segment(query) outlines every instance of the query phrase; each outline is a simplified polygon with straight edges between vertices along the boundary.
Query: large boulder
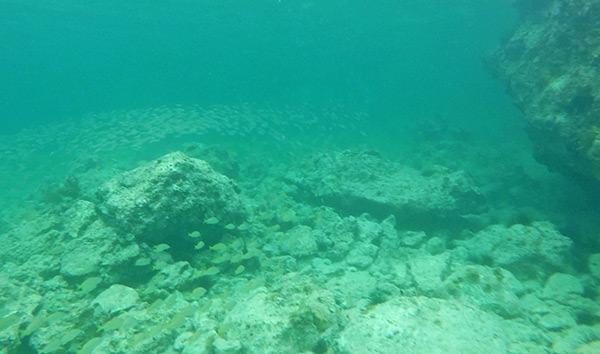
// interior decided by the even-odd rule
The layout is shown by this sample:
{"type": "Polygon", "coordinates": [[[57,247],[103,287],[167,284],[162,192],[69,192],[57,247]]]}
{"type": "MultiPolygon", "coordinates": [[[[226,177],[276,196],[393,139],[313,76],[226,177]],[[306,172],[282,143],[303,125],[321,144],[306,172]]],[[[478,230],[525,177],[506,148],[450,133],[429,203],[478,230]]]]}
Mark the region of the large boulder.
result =
{"type": "Polygon", "coordinates": [[[131,234],[144,240],[161,242],[174,233],[183,234],[204,227],[216,227],[230,223],[240,223],[245,214],[243,205],[232,180],[214,171],[209,164],[202,160],[191,158],[181,152],[174,152],[114,178],[102,186],[97,192],[99,200],[98,209],[103,216],[120,234],[131,234]]]}
{"type": "Polygon", "coordinates": [[[515,2],[522,14],[522,22],[503,46],[493,53],[488,61],[490,68],[505,80],[509,93],[528,121],[537,159],[552,169],[587,182],[600,179],[600,28],[600,0],[588,0],[581,2],[566,0],[544,0],[530,1],[520,0],[515,2]]]}
{"type": "Polygon", "coordinates": [[[440,353],[493,353],[528,352],[535,344],[530,341],[538,333],[535,329],[516,323],[504,320],[497,316],[457,302],[423,297],[404,297],[375,306],[367,311],[349,310],[347,325],[336,340],[336,352],[357,354],[364,353],[425,353],[429,354],[440,353]]]}

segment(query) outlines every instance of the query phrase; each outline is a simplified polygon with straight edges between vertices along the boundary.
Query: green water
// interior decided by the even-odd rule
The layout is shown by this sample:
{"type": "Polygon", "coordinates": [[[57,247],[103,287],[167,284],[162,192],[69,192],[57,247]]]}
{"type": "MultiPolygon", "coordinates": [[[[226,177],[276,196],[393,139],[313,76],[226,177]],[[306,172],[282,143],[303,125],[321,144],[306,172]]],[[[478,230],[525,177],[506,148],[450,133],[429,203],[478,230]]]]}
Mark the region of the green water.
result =
{"type": "MultiPolygon", "coordinates": [[[[499,44],[499,39],[513,27],[515,16],[508,3],[490,1],[449,3],[445,1],[385,1],[371,4],[348,1],[265,1],[180,1],[173,5],[160,1],[60,1],[2,1],[1,18],[4,35],[0,42],[1,56],[2,122],[20,127],[96,111],[176,104],[227,104],[245,102],[266,102],[277,104],[342,105],[376,112],[388,125],[442,115],[455,119],[490,121],[489,107],[507,104],[499,86],[482,70],[482,55],[499,44]]],[[[495,108],[495,115],[504,115],[509,108],[495,108]]]]}
{"type": "Polygon", "coordinates": [[[566,353],[599,337],[597,284],[588,268],[588,256],[598,252],[597,205],[586,189],[535,162],[523,115],[513,105],[502,82],[487,71],[483,60],[517,25],[518,17],[509,0],[356,1],[234,0],[224,1],[0,0],[0,238],[6,241],[0,253],[0,353],[400,353],[393,343],[402,343],[407,353],[434,353],[429,344],[448,353],[509,352],[566,353]],[[193,161],[181,183],[153,180],[153,161],[177,150],[210,164],[210,178],[231,187],[185,186],[200,169],[193,161]],[[119,210],[118,191],[149,183],[159,196],[138,192],[139,201],[119,210]],[[164,209],[182,188],[181,209],[164,209]],[[111,311],[109,297],[132,303],[111,311]],[[532,250],[519,261],[499,261],[517,256],[521,249],[532,250]],[[469,206],[460,212],[453,209],[455,200],[469,206]],[[147,176],[128,180],[127,173],[147,176]]]}

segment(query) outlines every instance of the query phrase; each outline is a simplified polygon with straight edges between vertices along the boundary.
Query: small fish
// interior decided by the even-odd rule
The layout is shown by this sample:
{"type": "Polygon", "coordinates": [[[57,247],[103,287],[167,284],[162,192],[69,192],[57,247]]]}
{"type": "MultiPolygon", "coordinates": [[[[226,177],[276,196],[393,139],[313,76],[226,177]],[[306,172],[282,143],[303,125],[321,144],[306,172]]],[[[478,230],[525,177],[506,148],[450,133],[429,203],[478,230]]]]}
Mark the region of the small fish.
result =
{"type": "Polygon", "coordinates": [[[205,288],[201,287],[196,287],[192,292],[192,296],[195,298],[199,298],[203,296],[207,291],[205,288]]]}
{"type": "Polygon", "coordinates": [[[234,272],[235,275],[238,275],[245,271],[245,267],[243,265],[239,265],[241,266],[238,266],[234,272]]]}
{"type": "Polygon", "coordinates": [[[215,217],[211,217],[204,220],[205,225],[206,224],[211,225],[217,224],[219,221],[219,219],[215,217]]]}
{"type": "Polygon", "coordinates": [[[94,352],[96,348],[101,343],[102,339],[98,337],[94,337],[86,342],[83,346],[82,348],[77,351],[77,354],[90,354],[94,352]]]}
{"type": "Polygon", "coordinates": [[[218,264],[220,264],[226,262],[230,260],[230,255],[226,253],[219,255],[218,256],[211,259],[211,263],[218,264]]]}
{"type": "Polygon", "coordinates": [[[259,220],[263,220],[263,221],[272,219],[274,216],[275,215],[271,212],[264,212],[258,215],[259,220]]]}
{"type": "Polygon", "coordinates": [[[115,330],[119,329],[122,325],[124,321],[124,320],[121,316],[117,316],[109,320],[100,326],[99,325],[99,329],[106,332],[115,330]]]}
{"type": "Polygon", "coordinates": [[[140,258],[136,260],[135,265],[136,266],[145,266],[150,264],[151,263],[151,259],[149,258],[140,258]]]}
{"type": "Polygon", "coordinates": [[[227,230],[233,230],[237,227],[232,223],[227,224],[225,227],[227,230]]]}
{"type": "Polygon", "coordinates": [[[153,269],[154,270],[161,270],[167,266],[168,264],[168,263],[162,260],[160,260],[154,264],[153,269]]]}
{"type": "Polygon", "coordinates": [[[147,312],[151,312],[157,309],[163,304],[164,300],[160,299],[156,299],[147,309],[146,308],[147,312]]]}
{"type": "Polygon", "coordinates": [[[61,337],[61,346],[63,346],[66,344],[67,344],[83,333],[83,331],[79,329],[72,329],[68,331],[61,337]]]}
{"type": "Polygon", "coordinates": [[[213,266],[207,269],[198,271],[196,274],[198,277],[209,276],[217,274],[220,272],[219,268],[213,266]]]}
{"type": "Polygon", "coordinates": [[[188,236],[192,238],[196,238],[201,237],[201,233],[198,231],[195,231],[188,233],[188,236]]]}
{"type": "Polygon", "coordinates": [[[45,315],[45,312],[42,312],[38,314],[33,318],[25,329],[23,333],[26,337],[32,333],[46,324],[47,319],[45,315]]]}
{"type": "Polygon", "coordinates": [[[64,319],[67,315],[67,313],[65,312],[59,312],[61,311],[50,314],[46,319],[46,323],[50,325],[52,325],[58,323],[64,319]]]}
{"type": "Polygon", "coordinates": [[[232,263],[238,263],[242,261],[243,259],[243,254],[239,253],[235,253],[237,254],[232,255],[230,261],[232,263]]]}
{"type": "Polygon", "coordinates": [[[93,277],[85,280],[78,288],[84,294],[86,294],[92,291],[102,282],[102,278],[100,277],[93,277]]]}
{"type": "Polygon", "coordinates": [[[227,332],[227,331],[231,329],[232,325],[231,323],[222,323],[216,330],[216,331],[219,335],[224,336],[227,332]]]}
{"type": "Polygon", "coordinates": [[[254,249],[250,250],[241,257],[243,258],[241,259],[246,260],[259,255],[261,254],[261,250],[259,249],[254,249]]]}
{"type": "Polygon", "coordinates": [[[296,217],[295,213],[292,211],[288,211],[284,213],[283,213],[280,218],[281,221],[287,223],[294,221],[296,217]]]}
{"type": "Polygon", "coordinates": [[[211,246],[210,245],[210,250],[215,251],[222,251],[226,249],[228,247],[224,244],[222,243],[218,243],[211,246]]]}
{"type": "Polygon", "coordinates": [[[0,319],[0,331],[2,331],[10,327],[14,324],[18,322],[23,316],[23,314],[16,312],[1,318],[0,319]]]}
{"type": "Polygon", "coordinates": [[[60,245],[49,250],[48,253],[52,255],[56,255],[61,253],[64,252],[65,248],[64,246],[60,245]]]}
{"type": "Polygon", "coordinates": [[[205,274],[208,275],[215,275],[219,273],[220,272],[219,268],[213,266],[207,269],[205,274]]]}
{"type": "Polygon", "coordinates": [[[197,250],[198,250],[202,249],[205,245],[206,244],[202,241],[200,241],[193,247],[197,250]]]}
{"type": "MultiPolygon", "coordinates": [[[[194,313],[198,309],[193,305],[191,305],[186,307],[173,316],[166,326],[167,329],[172,329],[177,328],[181,326],[185,323],[187,317],[194,313]]],[[[161,331],[165,329],[161,327],[161,331]]]]}
{"type": "Polygon", "coordinates": [[[169,249],[171,247],[167,244],[164,243],[154,246],[153,250],[154,252],[159,253],[169,249]]]}
{"type": "Polygon", "coordinates": [[[59,349],[62,349],[62,342],[60,338],[56,338],[52,340],[38,352],[43,354],[47,353],[51,353],[59,351],[59,349]]]}

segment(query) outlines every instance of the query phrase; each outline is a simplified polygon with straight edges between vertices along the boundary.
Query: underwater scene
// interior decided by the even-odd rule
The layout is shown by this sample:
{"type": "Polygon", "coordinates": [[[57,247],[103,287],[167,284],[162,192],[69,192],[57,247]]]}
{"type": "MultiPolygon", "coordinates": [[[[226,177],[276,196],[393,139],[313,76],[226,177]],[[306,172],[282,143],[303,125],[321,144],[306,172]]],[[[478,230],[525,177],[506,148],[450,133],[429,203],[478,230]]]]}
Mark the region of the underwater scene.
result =
{"type": "Polygon", "coordinates": [[[305,354],[411,354],[600,353],[600,0],[368,0],[0,0],[0,354],[60,353],[305,354]]]}

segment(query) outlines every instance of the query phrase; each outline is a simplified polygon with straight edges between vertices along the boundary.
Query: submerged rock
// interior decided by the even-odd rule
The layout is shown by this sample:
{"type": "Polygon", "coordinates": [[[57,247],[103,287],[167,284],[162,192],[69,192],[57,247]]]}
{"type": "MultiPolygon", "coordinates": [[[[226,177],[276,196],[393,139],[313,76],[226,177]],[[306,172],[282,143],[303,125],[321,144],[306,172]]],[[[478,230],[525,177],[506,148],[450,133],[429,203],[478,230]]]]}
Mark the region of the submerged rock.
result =
{"type": "Polygon", "coordinates": [[[97,315],[111,315],[128,309],[134,306],[140,302],[139,296],[135,289],[119,284],[114,284],[110,287],[101,293],[93,300],[91,305],[97,315]]]}
{"type": "Polygon", "coordinates": [[[335,301],[331,292],[326,289],[321,289],[307,281],[305,277],[297,273],[291,273],[279,279],[278,283],[271,290],[261,287],[239,299],[237,304],[226,314],[218,331],[220,336],[226,339],[235,346],[236,341],[243,343],[244,353],[259,353],[264,354],[308,352],[322,343],[330,341],[330,337],[338,328],[338,320],[334,312],[335,306],[335,301]]]}
{"type": "Polygon", "coordinates": [[[575,2],[568,0],[548,0],[544,1],[518,1],[518,5],[524,20],[502,47],[495,51],[488,61],[490,68],[505,80],[509,92],[516,104],[524,113],[528,121],[537,159],[551,168],[567,175],[600,180],[600,127],[598,123],[600,112],[600,31],[600,0],[590,0],[575,2]]]}
{"type": "Polygon", "coordinates": [[[316,254],[317,250],[317,245],[313,231],[310,227],[304,225],[300,225],[293,228],[287,232],[287,237],[277,241],[276,243],[283,254],[290,255],[296,258],[300,258],[310,256],[316,254]]]}
{"type": "Polygon", "coordinates": [[[596,279],[600,279],[600,253],[596,253],[591,255],[588,257],[588,267],[590,271],[590,272],[596,279]]]}
{"type": "Polygon", "coordinates": [[[475,305],[484,311],[491,312],[508,319],[522,316],[523,312],[518,300],[525,290],[523,285],[509,271],[499,268],[494,269],[487,267],[476,265],[467,265],[459,268],[446,279],[444,281],[443,285],[439,291],[439,296],[445,298],[453,298],[465,304],[475,305]]]}
{"type": "Polygon", "coordinates": [[[285,176],[287,181],[298,186],[300,196],[333,206],[348,212],[361,214],[364,212],[385,217],[393,214],[402,220],[424,218],[438,218],[482,211],[483,198],[474,185],[462,171],[453,171],[440,167],[424,173],[409,167],[387,161],[376,153],[345,151],[331,154],[319,154],[291,169],[285,176]]]}
{"type": "Polygon", "coordinates": [[[467,249],[469,258],[478,263],[501,267],[509,270],[518,277],[535,278],[540,274],[546,274],[553,271],[570,269],[567,258],[572,242],[569,238],[560,234],[552,224],[547,222],[535,222],[530,226],[518,224],[508,227],[501,225],[493,225],[477,233],[473,238],[463,241],[456,241],[467,249]]]}
{"type": "Polygon", "coordinates": [[[138,244],[127,242],[119,242],[119,238],[113,229],[109,228],[102,221],[97,220],[85,229],[85,231],[78,237],[61,244],[60,269],[61,274],[68,277],[77,277],[87,275],[93,273],[107,271],[107,267],[111,267],[120,272],[123,270],[123,264],[129,261],[134,257],[138,256],[140,252],[138,244]]]}
{"type": "Polygon", "coordinates": [[[203,226],[219,227],[216,225],[205,225],[205,219],[214,218],[225,225],[231,222],[237,223],[244,218],[244,207],[235,189],[234,183],[228,178],[214,171],[208,163],[198,159],[191,158],[181,152],[173,152],[134,170],[116,177],[105,184],[98,190],[97,195],[100,200],[99,209],[105,219],[121,233],[130,233],[144,240],[163,241],[170,236],[169,233],[178,232],[184,235],[190,230],[195,230],[203,226]]]}
{"type": "Polygon", "coordinates": [[[517,337],[532,337],[535,332],[524,326],[504,320],[497,316],[456,302],[422,297],[405,297],[378,305],[369,310],[361,312],[357,310],[350,311],[348,323],[336,341],[336,352],[357,354],[364,353],[427,353],[491,353],[530,352],[521,346],[517,337]]]}

